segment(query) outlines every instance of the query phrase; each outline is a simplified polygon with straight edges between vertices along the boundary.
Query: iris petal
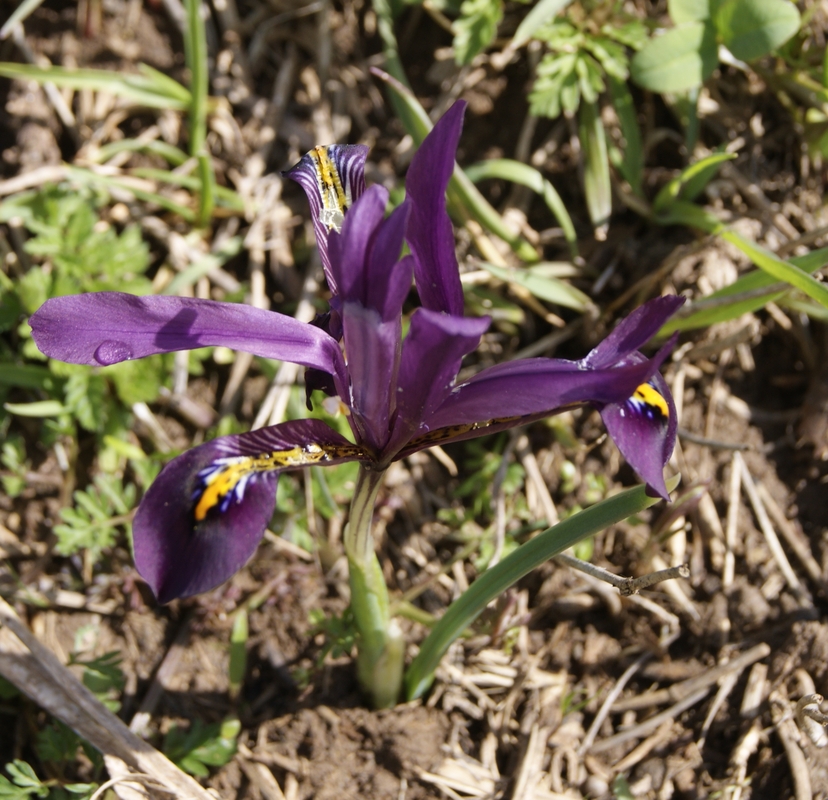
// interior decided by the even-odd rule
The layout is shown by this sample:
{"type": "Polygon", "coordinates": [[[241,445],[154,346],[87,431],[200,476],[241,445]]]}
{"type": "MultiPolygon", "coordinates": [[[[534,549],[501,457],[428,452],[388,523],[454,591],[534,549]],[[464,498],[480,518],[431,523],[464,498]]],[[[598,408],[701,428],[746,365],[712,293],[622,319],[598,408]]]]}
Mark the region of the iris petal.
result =
{"type": "Polygon", "coordinates": [[[47,301],[30,319],[34,339],[41,351],[50,357],[73,363],[102,366],[159,353],[221,345],[268,358],[288,361],[334,374],[342,374],[343,364],[337,342],[324,331],[288,316],[241,304],[168,296],[139,297],[119,292],[102,292],[53,298],[47,301]]]}
{"type": "Polygon", "coordinates": [[[273,513],[277,480],[280,472],[312,464],[328,466],[364,457],[364,452],[317,419],[290,422],[244,434],[222,437],[190,450],[167,464],[146,494],[136,514],[133,527],[135,562],[140,574],[148,583],[160,602],[193,595],[213,588],[232,576],[253,554],[273,513]]]}
{"type": "Polygon", "coordinates": [[[328,238],[331,231],[341,231],[344,214],[365,191],[364,170],[368,147],[364,145],[340,145],[317,146],[308,153],[293,167],[284,174],[299,183],[305,192],[309,202],[321,260],[332,292],[337,295],[339,289],[331,274],[328,253],[328,238]]]}
{"type": "Polygon", "coordinates": [[[405,237],[415,258],[415,283],[424,308],[457,316],[463,315],[463,296],[455,250],[454,233],[446,208],[446,190],[454,168],[456,151],[461,131],[466,103],[461,101],[454,104],[435,125],[414,155],[406,177],[406,193],[412,208],[405,237]]]}
{"type": "Polygon", "coordinates": [[[677,427],[676,408],[667,383],[657,372],[649,381],[638,387],[631,397],[620,403],[606,405],[600,412],[608,432],[629,464],[656,494],[665,499],[670,499],[663,477],[663,469],[669,460],[675,444],[677,427]]]}

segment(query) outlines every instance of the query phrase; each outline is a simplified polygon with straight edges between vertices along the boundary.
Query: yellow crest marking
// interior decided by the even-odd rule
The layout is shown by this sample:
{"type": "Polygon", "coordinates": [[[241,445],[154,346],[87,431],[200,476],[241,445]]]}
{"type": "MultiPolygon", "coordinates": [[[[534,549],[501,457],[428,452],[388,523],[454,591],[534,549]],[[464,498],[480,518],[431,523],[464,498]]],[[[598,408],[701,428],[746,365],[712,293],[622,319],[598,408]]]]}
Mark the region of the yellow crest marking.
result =
{"type": "Polygon", "coordinates": [[[344,187],[336,164],[329,154],[327,146],[316,146],[309,154],[314,163],[319,181],[319,186],[322,209],[320,216],[321,221],[330,229],[340,232],[345,213],[351,204],[351,199],[344,187]]]}
{"type": "Polygon", "coordinates": [[[226,511],[234,495],[237,502],[242,499],[247,482],[256,474],[277,471],[290,467],[304,466],[342,458],[358,459],[365,456],[362,449],[355,445],[345,444],[325,448],[312,443],[281,451],[274,451],[257,456],[241,456],[220,458],[200,473],[201,483],[194,495],[196,503],[192,512],[196,522],[203,522],[210,510],[218,507],[221,512],[226,511]]]}
{"type": "Polygon", "coordinates": [[[645,383],[640,385],[635,391],[631,399],[635,402],[642,404],[647,408],[658,414],[665,419],[669,419],[669,408],[665,399],[658,391],[649,384],[645,383]]]}

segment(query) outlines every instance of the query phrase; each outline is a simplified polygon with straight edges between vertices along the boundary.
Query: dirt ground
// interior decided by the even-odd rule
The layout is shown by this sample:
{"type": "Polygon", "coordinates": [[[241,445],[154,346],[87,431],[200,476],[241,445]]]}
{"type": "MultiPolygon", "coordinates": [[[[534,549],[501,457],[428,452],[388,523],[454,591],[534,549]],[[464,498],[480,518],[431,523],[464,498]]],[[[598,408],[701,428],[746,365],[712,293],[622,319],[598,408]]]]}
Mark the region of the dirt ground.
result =
{"type": "MultiPolygon", "coordinates": [[[[828,755],[795,725],[797,699],[828,690],[828,631],[825,621],[828,556],[828,332],[825,325],[774,307],[682,337],[665,373],[680,407],[680,441],[673,464],[691,498],[596,535],[591,562],[628,576],[687,562],[692,576],[626,598],[594,579],[551,562],[521,581],[447,655],[425,700],[376,713],[363,707],[348,654],[319,659],[326,640],[310,624],[311,613],[341,614],[347,606],[347,575],[335,550],[315,557],[274,537],[263,544],[253,562],[225,586],[199,598],[158,607],[136,577],[123,536],[89,586],[77,589],[83,559],[56,557],[51,529],[69,496],[53,452],[34,447],[28,488],[15,500],[0,494],[0,544],[7,559],[0,586],[40,639],[65,662],[81,629],[98,631],[91,654],[121,651],[126,679],[120,715],[127,722],[145,713],[145,732],[156,745],[173,724],[195,719],[213,722],[237,712],[243,727],[236,756],[205,779],[221,798],[516,798],[798,798],[804,769],[814,797],[828,797],[828,755]],[[251,613],[247,672],[239,698],[233,698],[227,677],[231,613],[255,591],[263,600],[251,613]],[[21,603],[23,586],[48,599],[44,606],[21,603]]],[[[297,187],[266,182],[313,145],[330,138],[372,144],[368,182],[386,181],[404,172],[411,146],[368,67],[381,62],[375,15],[363,3],[319,4],[324,13],[305,14],[291,3],[251,1],[211,18],[212,93],[225,99],[210,136],[220,183],[258,193],[264,208],[259,239],[267,298],[290,305],[297,301],[304,279],[292,256],[307,235],[305,203],[297,187]]],[[[696,298],[732,281],[751,266],[734,247],[681,228],[656,228],[617,203],[606,241],[593,239],[578,178],[578,153],[565,121],[540,120],[529,137],[533,161],[555,184],[575,219],[583,262],[577,283],[601,309],[585,324],[558,308],[571,336],[538,354],[580,358],[627,310],[667,290],[696,298]]],[[[700,142],[709,149],[742,138],[737,157],[715,180],[705,200],[745,236],[790,255],[825,244],[824,167],[803,168],[801,133],[774,94],[725,69],[710,82],[700,142]]],[[[465,444],[446,447],[448,460],[421,453],[396,465],[380,498],[377,522],[381,562],[394,597],[417,590],[416,605],[438,615],[478,573],[468,559],[448,565],[464,545],[436,512],[457,507],[471,452],[465,444]]],[[[461,70],[445,51],[452,37],[418,6],[405,11],[399,26],[401,58],[426,109],[443,109],[457,96],[471,104],[457,160],[463,165],[491,156],[513,157],[527,119],[525,59],[500,68],[485,56],[461,70]]],[[[33,52],[61,64],[133,70],[142,61],[183,81],[183,38],[162,3],[109,0],[98,28],[79,32],[76,5],[47,1],[26,22],[24,38],[33,52]]],[[[67,127],[36,84],[0,81],[0,182],[82,158],[88,142],[182,124],[171,112],[120,115],[88,98],[74,98],[75,127],[67,127]]],[[[577,437],[565,442],[542,423],[502,438],[513,462],[537,467],[543,487],[528,479],[521,491],[535,518],[588,503],[592,477],[613,488],[635,482],[594,412],[567,412],[560,423],[577,437]],[[575,465],[576,480],[561,478],[565,463],[575,465]]],[[[652,141],[646,176],[650,194],[687,160],[673,119],[658,98],[648,97],[643,118],[652,141]]],[[[21,698],[0,708],[0,758],[36,760],[32,741],[48,719],[35,705],[21,698]]],[[[566,260],[566,248],[541,200],[494,182],[483,187],[496,207],[515,206],[543,237],[546,260],[566,260]]],[[[555,330],[529,309],[522,325],[486,334],[487,351],[502,359],[555,330]]],[[[210,407],[223,402],[230,368],[217,366],[188,385],[189,396],[210,407]]],[[[249,427],[269,382],[254,370],[245,375],[232,407],[249,427]]],[[[152,406],[172,442],[186,447],[199,431],[172,408],[160,403],[152,406]]],[[[259,222],[236,217],[217,221],[217,231],[248,234],[259,222]]],[[[247,250],[224,268],[241,281],[254,266],[247,250]]],[[[405,621],[412,657],[426,627],[405,621]]],[[[0,61],[21,60],[19,49],[8,39],[0,45],[0,61]]],[[[459,234],[462,269],[471,269],[469,236],[459,234]]],[[[166,259],[170,242],[153,239],[155,264],[166,259]]],[[[133,155],[129,166],[159,166],[148,156],[133,155]]],[[[24,419],[14,424],[32,440],[38,429],[24,419]]],[[[335,542],[338,518],[318,534],[335,542]]],[[[89,778],[91,766],[81,758],[76,777],[89,778]]]]}

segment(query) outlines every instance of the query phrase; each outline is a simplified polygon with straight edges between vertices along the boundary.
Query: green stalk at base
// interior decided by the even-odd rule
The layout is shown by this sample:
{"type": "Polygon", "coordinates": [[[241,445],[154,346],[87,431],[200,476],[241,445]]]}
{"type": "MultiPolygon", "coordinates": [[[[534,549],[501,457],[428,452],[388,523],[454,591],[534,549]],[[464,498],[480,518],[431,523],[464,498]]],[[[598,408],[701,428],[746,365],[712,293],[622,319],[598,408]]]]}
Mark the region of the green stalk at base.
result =
{"type": "Polygon", "coordinates": [[[385,473],[361,467],[358,475],[348,523],[343,539],[349,564],[349,579],[351,591],[351,606],[358,634],[357,674],[360,685],[375,708],[392,707],[397,701],[401,688],[405,646],[399,626],[390,618],[388,593],[381,567],[374,551],[371,524],[376,497],[385,473]]]}

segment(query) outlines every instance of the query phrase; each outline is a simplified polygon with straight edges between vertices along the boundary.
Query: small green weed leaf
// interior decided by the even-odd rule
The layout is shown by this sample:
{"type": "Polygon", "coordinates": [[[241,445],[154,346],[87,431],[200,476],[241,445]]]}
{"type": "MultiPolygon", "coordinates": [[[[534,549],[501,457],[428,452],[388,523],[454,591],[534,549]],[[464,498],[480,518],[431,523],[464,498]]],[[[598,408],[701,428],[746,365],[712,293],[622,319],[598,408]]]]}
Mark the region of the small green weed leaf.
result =
{"type": "Polygon", "coordinates": [[[49,793],[49,788],[42,783],[28,763],[16,758],[14,761],[6,764],[5,768],[11,778],[11,781],[0,775],[0,798],[11,800],[22,800],[31,796],[46,797],[49,793]]]}
{"type": "Polygon", "coordinates": [[[104,429],[107,416],[107,388],[105,379],[100,374],[93,374],[91,370],[78,371],[69,376],[65,386],[65,405],[75,417],[83,428],[92,432],[99,432],[104,429]]]}
{"type": "Polygon", "coordinates": [[[519,25],[511,42],[511,47],[519,48],[533,38],[538,30],[556,17],[558,13],[568,6],[573,0],[539,0],[519,25]]]}
{"type": "Polygon", "coordinates": [[[98,784],[92,783],[76,783],[74,784],[67,784],[62,787],[66,792],[78,796],[77,800],[87,800],[92,797],[99,787],[98,784]]]}
{"type": "Polygon", "coordinates": [[[679,25],[689,22],[709,20],[711,13],[710,0],[668,0],[668,12],[674,24],[679,25]]]}
{"type": "Polygon", "coordinates": [[[539,264],[526,269],[510,269],[487,263],[480,263],[484,268],[500,280],[524,287],[536,297],[545,301],[581,312],[592,306],[592,302],[588,296],[570,284],[552,275],[545,275],[543,270],[544,264],[539,264]]]}
{"type": "Polygon", "coordinates": [[[163,357],[158,355],[146,358],[126,361],[102,369],[101,374],[111,379],[119,399],[125,406],[130,407],[139,402],[151,402],[157,399],[166,374],[163,357]]]}
{"type": "Polygon", "coordinates": [[[174,726],[165,737],[163,750],[168,757],[182,769],[197,777],[206,777],[209,773],[208,766],[222,766],[230,761],[235,754],[237,745],[236,741],[240,727],[235,720],[230,720],[226,723],[217,723],[205,726],[200,720],[195,720],[188,730],[174,726]]]}
{"type": "Polygon", "coordinates": [[[717,47],[714,28],[710,23],[699,21],[682,24],[650,40],[633,58],[631,64],[631,77],[641,87],[659,93],[680,93],[700,85],[713,73],[718,63],[717,47]]]}
{"type": "Polygon", "coordinates": [[[657,214],[667,209],[677,198],[688,202],[696,198],[715,175],[722,163],[736,158],[736,153],[718,152],[699,160],[682,170],[680,174],[669,181],[659,192],[653,202],[653,211],[657,214]]]}
{"type": "Polygon", "coordinates": [[[103,551],[114,543],[118,526],[124,524],[126,515],[135,505],[137,492],[133,483],[124,486],[120,477],[102,473],[96,476],[94,483],[85,489],[74,492],[75,507],[60,510],[62,522],[54,527],[57,543],[55,549],[59,555],[69,556],[84,549],[89,550],[93,563],[97,563],[103,551]]]}
{"type": "Polygon", "coordinates": [[[39,759],[57,764],[75,761],[81,741],[80,737],[70,728],[61,722],[56,720],[47,727],[38,733],[36,741],[36,749],[39,759]]]}
{"type": "Polygon", "coordinates": [[[474,57],[488,47],[494,39],[503,14],[503,8],[500,0],[464,0],[460,8],[460,17],[453,23],[452,28],[454,35],[453,47],[455,52],[455,60],[458,65],[469,64],[474,57]]]}
{"type": "Polygon", "coordinates": [[[751,61],[768,54],[780,46],[797,33],[801,23],[801,18],[796,5],[788,0],[726,0],[718,6],[714,18],[716,28],[724,44],[736,58],[745,61],[751,61]]]}

